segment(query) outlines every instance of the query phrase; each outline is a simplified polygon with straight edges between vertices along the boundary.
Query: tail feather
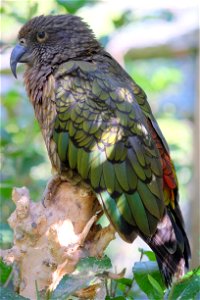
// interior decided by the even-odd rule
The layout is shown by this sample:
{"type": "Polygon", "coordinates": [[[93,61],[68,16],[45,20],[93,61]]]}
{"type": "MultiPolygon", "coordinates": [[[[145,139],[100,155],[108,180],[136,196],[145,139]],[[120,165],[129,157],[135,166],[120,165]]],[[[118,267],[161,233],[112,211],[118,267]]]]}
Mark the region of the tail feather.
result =
{"type": "Polygon", "coordinates": [[[155,233],[152,237],[141,236],[144,240],[151,248],[155,252],[159,268],[164,278],[165,283],[167,287],[170,286],[174,277],[178,278],[184,275],[185,267],[188,268],[189,264],[190,252],[190,248],[188,240],[182,224],[178,221],[176,217],[171,210],[167,209],[162,220],[161,220],[155,233]]]}

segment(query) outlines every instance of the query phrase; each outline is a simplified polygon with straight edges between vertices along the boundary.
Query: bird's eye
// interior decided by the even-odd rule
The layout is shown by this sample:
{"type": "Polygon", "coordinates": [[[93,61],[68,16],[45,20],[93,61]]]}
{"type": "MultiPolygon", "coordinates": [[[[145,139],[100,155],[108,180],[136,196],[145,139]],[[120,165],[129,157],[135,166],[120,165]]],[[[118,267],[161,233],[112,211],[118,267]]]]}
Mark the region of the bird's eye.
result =
{"type": "Polygon", "coordinates": [[[47,38],[47,33],[43,31],[39,32],[37,34],[37,40],[40,42],[44,42],[47,38]]]}

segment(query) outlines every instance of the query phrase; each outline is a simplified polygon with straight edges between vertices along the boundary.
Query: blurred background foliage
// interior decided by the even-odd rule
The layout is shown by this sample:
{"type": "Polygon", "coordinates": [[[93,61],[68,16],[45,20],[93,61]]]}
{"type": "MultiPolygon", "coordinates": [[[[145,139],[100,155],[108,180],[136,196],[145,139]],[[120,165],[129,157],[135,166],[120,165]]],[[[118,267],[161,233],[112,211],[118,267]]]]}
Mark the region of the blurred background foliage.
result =
{"type": "MultiPolygon", "coordinates": [[[[5,248],[10,246],[12,242],[12,234],[7,223],[7,219],[15,207],[10,198],[13,186],[25,186],[29,188],[32,198],[36,201],[40,200],[47,181],[50,176],[50,165],[38,125],[34,117],[33,110],[27,98],[23,83],[23,66],[19,67],[18,80],[13,79],[9,67],[9,58],[12,46],[16,43],[18,30],[31,17],[42,14],[55,14],[70,13],[80,15],[92,27],[97,37],[108,50],[126,69],[133,78],[145,91],[148,96],[149,102],[161,128],[169,144],[179,178],[181,205],[187,221],[189,214],[190,202],[193,196],[192,192],[194,188],[193,171],[193,156],[194,142],[193,138],[194,122],[194,111],[197,89],[196,75],[197,71],[197,45],[198,15],[195,6],[187,7],[160,6],[159,4],[137,8],[133,1],[120,1],[76,0],[72,1],[64,0],[57,0],[41,1],[37,0],[17,1],[8,1],[1,1],[1,65],[1,164],[2,168],[1,177],[1,247],[5,248]]],[[[108,250],[109,255],[115,259],[119,269],[125,265],[128,269],[132,267],[131,261],[138,258],[140,254],[136,255],[137,243],[129,246],[119,240],[112,242],[108,250]],[[121,256],[123,251],[127,251],[122,262],[121,256]]],[[[190,236],[190,222],[185,223],[190,236]]]]}

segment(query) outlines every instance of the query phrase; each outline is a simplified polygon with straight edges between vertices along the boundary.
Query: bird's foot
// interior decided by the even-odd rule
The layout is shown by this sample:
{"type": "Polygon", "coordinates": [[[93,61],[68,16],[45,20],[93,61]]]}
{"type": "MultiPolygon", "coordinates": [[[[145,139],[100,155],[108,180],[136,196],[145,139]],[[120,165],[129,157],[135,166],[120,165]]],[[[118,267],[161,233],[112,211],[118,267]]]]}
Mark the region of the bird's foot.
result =
{"type": "Polygon", "coordinates": [[[55,193],[58,187],[62,181],[62,180],[59,175],[53,175],[55,176],[51,177],[46,186],[42,199],[42,203],[45,208],[46,208],[46,204],[50,203],[52,200],[52,195],[55,195],[55,193]]]}

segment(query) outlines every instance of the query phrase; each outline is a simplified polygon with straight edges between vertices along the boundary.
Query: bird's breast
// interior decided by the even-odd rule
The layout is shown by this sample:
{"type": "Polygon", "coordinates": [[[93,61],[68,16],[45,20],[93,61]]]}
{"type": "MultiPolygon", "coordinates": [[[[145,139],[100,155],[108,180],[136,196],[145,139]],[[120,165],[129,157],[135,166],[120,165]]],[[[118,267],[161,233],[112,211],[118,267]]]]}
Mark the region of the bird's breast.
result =
{"type": "Polygon", "coordinates": [[[29,99],[33,106],[36,118],[39,124],[45,143],[52,165],[55,169],[59,168],[59,162],[56,151],[56,145],[52,138],[54,126],[56,115],[55,92],[55,80],[53,75],[47,71],[46,73],[43,73],[44,70],[28,69],[25,74],[24,79],[28,96],[29,96],[29,99]]]}

